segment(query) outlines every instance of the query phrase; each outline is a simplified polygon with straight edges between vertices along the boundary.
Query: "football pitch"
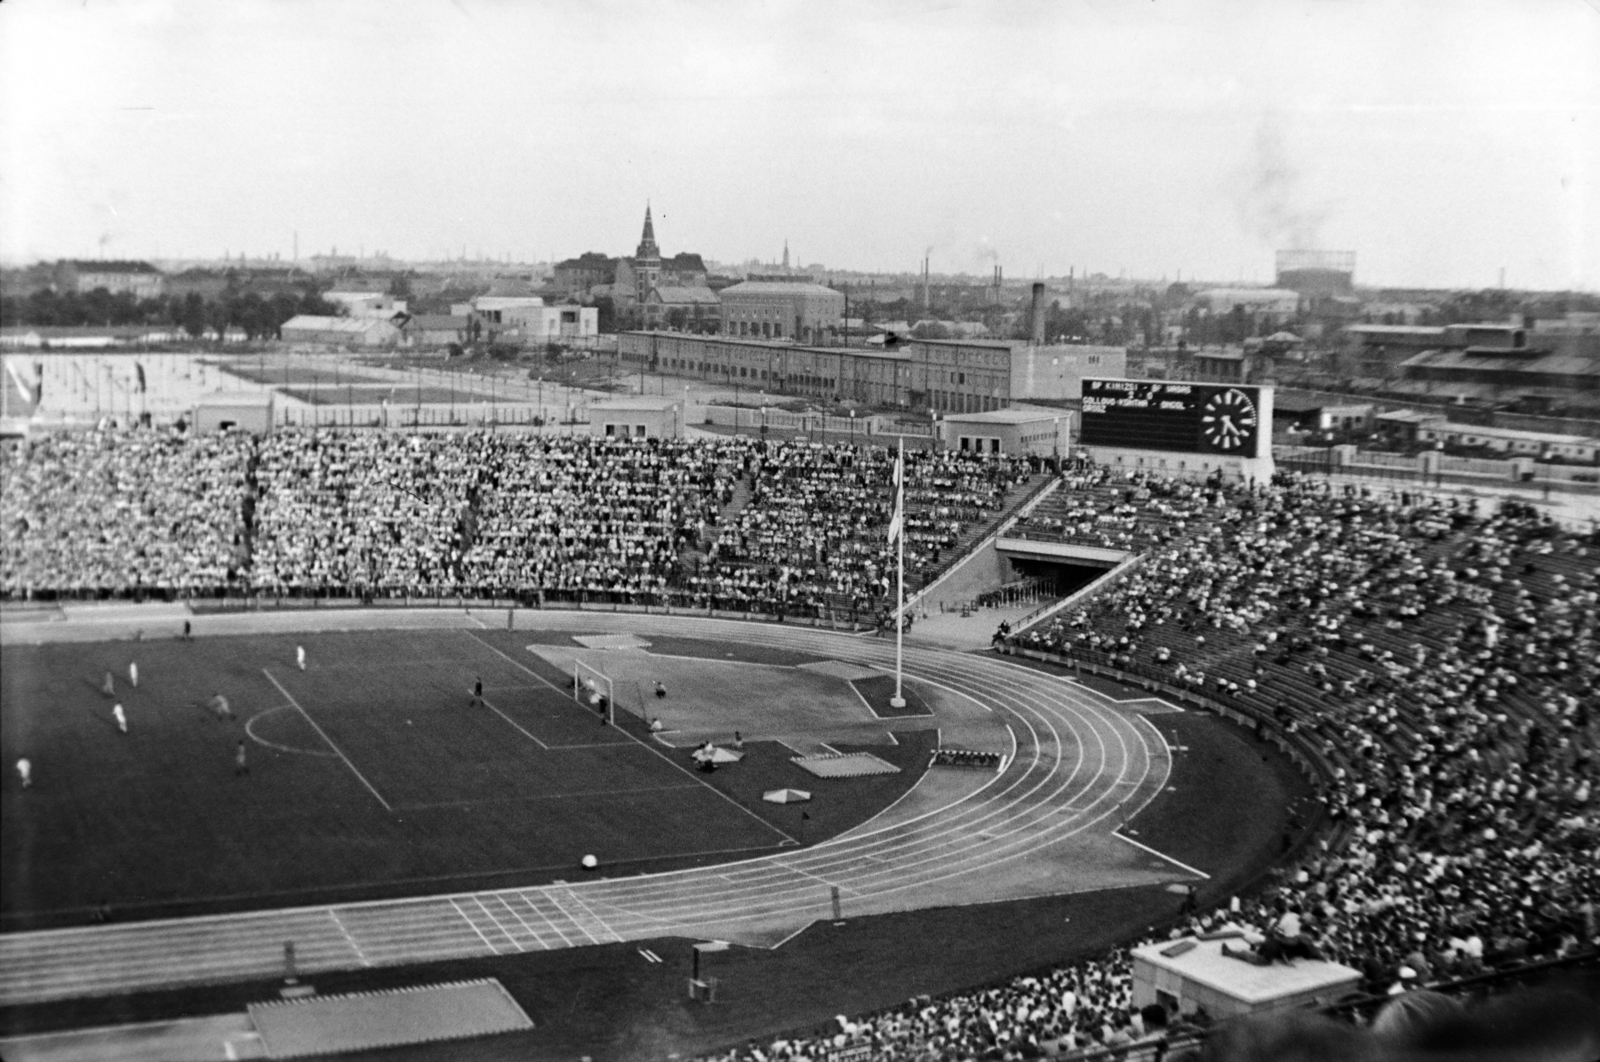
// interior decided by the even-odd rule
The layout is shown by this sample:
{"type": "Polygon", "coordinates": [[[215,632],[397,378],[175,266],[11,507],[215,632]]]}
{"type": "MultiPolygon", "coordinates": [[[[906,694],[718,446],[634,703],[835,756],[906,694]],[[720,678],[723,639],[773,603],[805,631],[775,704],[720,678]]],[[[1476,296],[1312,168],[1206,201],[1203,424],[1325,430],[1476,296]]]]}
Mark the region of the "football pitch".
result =
{"type": "MultiPolygon", "coordinates": [[[[868,779],[817,779],[795,767],[785,746],[752,741],[744,762],[710,775],[694,771],[687,752],[657,743],[637,714],[619,710],[615,726],[571,696],[566,672],[529,647],[526,631],[393,631],[209,638],[192,641],[65,643],[3,649],[0,736],[8,771],[19,757],[29,757],[34,784],[23,792],[13,771],[0,817],[0,923],[9,929],[80,923],[99,917],[151,917],[577,880],[583,856],[594,854],[607,875],[731,860],[823,839],[865,820],[909,789],[926,765],[933,729],[869,743],[902,772],[868,779]],[[763,803],[761,790],[796,785],[817,792],[809,822],[795,808],[763,803]],[[223,718],[208,703],[220,693],[232,712],[223,718]],[[124,708],[125,734],[112,716],[114,703],[124,708]],[[139,664],[139,686],[130,685],[129,662],[139,664]],[[114,694],[101,689],[105,674],[113,675],[114,694]]],[[[696,718],[695,662],[681,653],[667,662],[672,718],[696,718]]],[[[838,718],[866,712],[866,696],[838,681],[838,718]]],[[[829,714],[829,695],[815,683],[803,688],[808,711],[829,714]]],[[[708,674],[706,719],[718,721],[720,678],[708,674]]],[[[793,662],[749,661],[774,670],[793,662]]]]}

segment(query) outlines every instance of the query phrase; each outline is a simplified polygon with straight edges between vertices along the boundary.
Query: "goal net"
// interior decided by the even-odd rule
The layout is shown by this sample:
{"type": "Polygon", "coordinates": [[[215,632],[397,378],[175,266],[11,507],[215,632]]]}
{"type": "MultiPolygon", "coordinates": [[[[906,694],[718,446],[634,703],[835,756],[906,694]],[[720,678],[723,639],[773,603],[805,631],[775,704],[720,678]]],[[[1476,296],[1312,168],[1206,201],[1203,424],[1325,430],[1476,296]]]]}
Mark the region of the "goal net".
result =
{"type": "Polygon", "coordinates": [[[612,680],[598,669],[580,660],[574,660],[573,683],[573,697],[583,706],[604,716],[608,723],[614,723],[616,705],[612,680]]]}

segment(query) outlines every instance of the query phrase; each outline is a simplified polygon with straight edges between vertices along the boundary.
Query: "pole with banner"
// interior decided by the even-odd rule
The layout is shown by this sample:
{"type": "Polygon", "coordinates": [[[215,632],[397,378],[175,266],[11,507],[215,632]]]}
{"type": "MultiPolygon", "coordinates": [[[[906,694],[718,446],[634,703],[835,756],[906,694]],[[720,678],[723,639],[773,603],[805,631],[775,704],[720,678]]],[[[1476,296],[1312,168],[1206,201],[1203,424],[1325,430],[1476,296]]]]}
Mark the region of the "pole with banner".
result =
{"type": "Polygon", "coordinates": [[[905,525],[904,502],[904,437],[901,435],[894,472],[895,494],[894,512],[889,529],[890,542],[897,547],[897,603],[894,612],[896,627],[896,651],[895,692],[890,701],[891,707],[898,709],[905,707],[906,703],[903,694],[903,684],[904,578],[904,555],[905,525]]]}

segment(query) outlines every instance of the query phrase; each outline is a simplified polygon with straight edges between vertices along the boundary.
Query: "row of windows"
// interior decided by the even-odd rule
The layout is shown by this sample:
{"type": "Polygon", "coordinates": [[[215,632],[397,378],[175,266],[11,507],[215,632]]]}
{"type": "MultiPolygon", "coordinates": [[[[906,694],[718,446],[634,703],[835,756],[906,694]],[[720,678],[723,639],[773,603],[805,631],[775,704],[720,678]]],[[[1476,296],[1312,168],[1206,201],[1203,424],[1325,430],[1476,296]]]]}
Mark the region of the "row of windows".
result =
{"type": "MultiPolygon", "coordinates": [[[[725,366],[712,363],[666,358],[666,368],[695,372],[711,372],[761,382],[776,380],[783,382],[776,374],[764,369],[756,369],[743,366],[725,366]]],[[[798,373],[790,376],[787,381],[790,385],[817,388],[831,389],[836,386],[837,378],[798,373]]]]}
{"type": "Polygon", "coordinates": [[[933,409],[958,413],[985,412],[1002,408],[1003,404],[997,397],[986,395],[963,394],[936,390],[931,392],[933,409]]]}

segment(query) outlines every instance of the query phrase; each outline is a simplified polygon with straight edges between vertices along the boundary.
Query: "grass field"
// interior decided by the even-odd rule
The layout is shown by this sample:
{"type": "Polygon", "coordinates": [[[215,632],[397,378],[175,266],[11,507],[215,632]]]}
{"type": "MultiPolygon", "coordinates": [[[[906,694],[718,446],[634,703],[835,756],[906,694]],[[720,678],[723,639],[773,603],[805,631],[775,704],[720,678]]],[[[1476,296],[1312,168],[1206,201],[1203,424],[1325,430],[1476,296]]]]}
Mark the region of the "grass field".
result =
{"type": "MultiPolygon", "coordinates": [[[[691,965],[688,941],[668,939],[386,970],[327,974],[315,979],[320,992],[355,991],[485,976],[499,977],[537,1024],[533,1031],[479,1040],[396,1049],[357,1056],[377,1062],[568,1060],[587,1055],[599,1062],[692,1055],[751,1037],[823,1029],[833,1015],[891,1006],[920,993],[938,994],[1074,958],[1094,955],[1174,915],[1180,899],[1158,885],[1004,903],[936,909],[816,924],[775,951],[737,947],[710,958],[705,972],[722,980],[717,1005],[687,1003],[683,986],[691,965]],[[650,963],[640,949],[650,949],[665,961],[650,963]]],[[[1134,836],[1214,876],[1201,890],[1202,902],[1213,902],[1257,877],[1272,858],[1291,808],[1306,800],[1309,788],[1288,763],[1240,729],[1206,714],[1186,713],[1151,717],[1176,751],[1167,790],[1129,824],[1134,836]]],[[[125,998],[77,1000],[0,1011],[0,1031],[11,1033],[225,1012],[276,995],[277,984],[260,983],[147,993],[125,998]]],[[[1096,685],[1119,699],[1144,695],[1106,683],[1096,685]]]]}
{"type": "MultiPolygon", "coordinates": [[[[0,923],[8,929],[82,922],[108,903],[115,917],[144,917],[545,882],[578,876],[581,856],[595,854],[608,874],[731,860],[802,840],[798,810],[761,801],[764,789],[802,785],[815,793],[803,841],[818,841],[857,824],[900,796],[921,775],[934,735],[916,732],[874,752],[903,768],[900,774],[864,779],[818,780],[789,762],[790,749],[757,741],[747,745],[745,762],[709,775],[691,771],[687,750],[664,749],[651,742],[641,720],[623,712],[614,728],[563,689],[568,675],[527,651],[527,632],[358,632],[354,633],[11,647],[0,652],[0,747],[8,764],[24,754],[34,765],[34,787],[23,793],[10,776],[0,820],[0,923]],[[219,720],[203,703],[217,692],[229,698],[233,718],[219,720]],[[122,703],[129,725],[126,735],[113,722],[112,703],[122,703]],[[482,678],[485,703],[471,705],[471,684],[482,678]],[[249,773],[238,774],[234,755],[243,742],[249,773]],[[140,686],[127,683],[129,660],[139,662],[140,686]],[[115,675],[116,696],[101,693],[101,677],[115,675]],[[296,667],[295,646],[307,648],[308,669],[296,667]]],[[[694,712],[688,688],[673,692],[677,711],[694,712]]],[[[700,656],[726,658],[728,647],[701,647],[700,656]]]]}

